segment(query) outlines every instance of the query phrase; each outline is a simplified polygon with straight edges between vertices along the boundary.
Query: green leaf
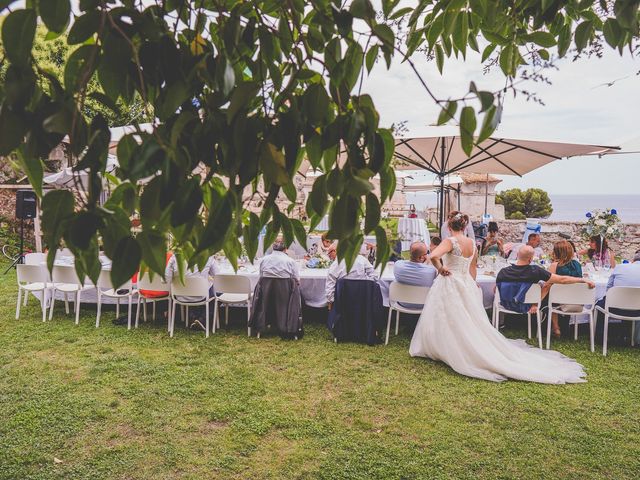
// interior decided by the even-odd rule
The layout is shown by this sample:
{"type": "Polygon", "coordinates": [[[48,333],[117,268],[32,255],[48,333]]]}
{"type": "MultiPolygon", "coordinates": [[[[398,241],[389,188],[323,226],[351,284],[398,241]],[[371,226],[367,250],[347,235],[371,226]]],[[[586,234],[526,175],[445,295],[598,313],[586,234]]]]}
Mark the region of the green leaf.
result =
{"type": "Polygon", "coordinates": [[[491,92],[485,91],[477,91],[476,93],[481,103],[481,108],[480,112],[483,112],[489,109],[493,105],[494,101],[494,96],[491,92]]]}
{"type": "Polygon", "coordinates": [[[227,113],[227,121],[230,123],[239,111],[247,107],[251,100],[255,99],[260,87],[260,85],[256,82],[241,82],[234,90],[231,96],[230,103],[227,113]]]}
{"type": "Polygon", "coordinates": [[[483,121],[478,138],[477,142],[480,143],[490,137],[500,123],[501,117],[502,107],[500,106],[497,107],[492,105],[486,112],[483,121]]]}
{"type": "Polygon", "coordinates": [[[328,195],[326,181],[326,175],[320,175],[315,181],[309,196],[309,204],[313,212],[320,217],[323,217],[326,211],[328,204],[328,195]]]}
{"type": "Polygon", "coordinates": [[[308,159],[313,169],[317,169],[322,161],[322,139],[319,135],[315,135],[308,139],[305,143],[305,147],[308,159]]]}
{"type": "Polygon", "coordinates": [[[253,262],[257,252],[259,241],[259,236],[261,227],[259,217],[255,213],[251,212],[249,214],[249,224],[244,226],[243,231],[243,241],[249,260],[253,262]]]}
{"type": "Polygon", "coordinates": [[[291,219],[291,223],[293,230],[294,235],[299,244],[304,248],[307,244],[307,237],[305,229],[303,224],[300,220],[296,219],[291,219]]]}
{"type": "Polygon", "coordinates": [[[67,44],[72,45],[83,43],[94,35],[99,29],[101,18],[101,14],[99,10],[92,10],[75,19],[69,31],[67,38],[67,44]]]}
{"type": "Polygon", "coordinates": [[[369,49],[366,54],[365,61],[367,72],[370,73],[374,65],[377,58],[379,49],[378,45],[375,45],[369,49]]]}
{"type": "Polygon", "coordinates": [[[198,213],[202,205],[203,197],[201,188],[199,178],[191,178],[179,189],[173,206],[171,212],[171,226],[177,226],[182,225],[192,220],[198,213]]]}
{"type": "Polygon", "coordinates": [[[620,45],[621,41],[623,37],[623,32],[618,21],[614,18],[609,18],[604,22],[603,29],[603,33],[606,41],[610,46],[614,48],[620,45]]]}
{"type": "Polygon", "coordinates": [[[136,239],[141,247],[142,257],[146,265],[150,267],[152,271],[164,276],[164,274],[166,263],[166,239],[162,234],[153,230],[144,230],[137,235],[136,239]]]}
{"type": "Polygon", "coordinates": [[[2,24],[2,42],[6,55],[13,64],[20,65],[25,65],[29,63],[30,58],[36,31],[37,19],[35,11],[30,8],[25,10],[16,10],[9,14],[4,20],[2,24]]]}
{"type": "Polygon", "coordinates": [[[395,191],[396,185],[396,179],[394,170],[390,167],[380,172],[380,184],[381,196],[380,201],[383,205],[387,199],[391,199],[395,191]]]}
{"type": "Polygon", "coordinates": [[[348,237],[354,234],[359,227],[358,217],[358,213],[360,205],[360,201],[351,195],[342,195],[336,202],[329,219],[330,230],[328,235],[333,238],[341,238],[348,237]]]}
{"type": "Polygon", "coordinates": [[[141,248],[136,239],[129,236],[120,240],[116,246],[114,258],[112,258],[111,281],[113,286],[117,289],[130,279],[138,270],[142,256],[141,248]]]}
{"type": "Polygon", "coordinates": [[[74,51],[67,60],[64,72],[64,85],[66,90],[71,91],[75,91],[81,87],[81,82],[89,80],[96,66],[96,62],[91,59],[97,55],[98,46],[93,45],[83,45],[74,51]],[[85,70],[89,67],[89,71],[85,70]]]}
{"type": "Polygon", "coordinates": [[[575,31],[575,44],[578,50],[578,51],[582,51],[587,45],[593,33],[593,22],[587,19],[578,25],[575,31]]]}
{"type": "Polygon", "coordinates": [[[42,198],[42,185],[44,172],[42,160],[38,157],[33,155],[26,149],[24,144],[16,151],[18,160],[22,168],[26,174],[31,185],[38,197],[42,198]]]}
{"type": "Polygon", "coordinates": [[[515,74],[514,62],[515,52],[516,47],[512,44],[509,44],[503,47],[499,57],[499,62],[501,69],[505,75],[510,76],[514,76],[515,74]]]}
{"type": "Polygon", "coordinates": [[[266,181],[278,185],[282,186],[290,182],[290,179],[287,173],[285,158],[282,152],[274,145],[271,143],[267,142],[263,144],[260,155],[260,168],[263,170],[266,181]]]}
{"type": "Polygon", "coordinates": [[[438,69],[441,74],[443,73],[444,61],[444,52],[442,47],[440,44],[436,44],[435,47],[435,55],[437,66],[438,69]]]}
{"type": "Polygon", "coordinates": [[[376,245],[376,262],[375,266],[376,268],[381,264],[385,265],[387,260],[389,256],[389,248],[386,231],[380,226],[375,227],[376,245]]]}
{"type": "Polygon", "coordinates": [[[309,121],[313,125],[319,125],[325,122],[328,116],[330,103],[330,98],[322,84],[316,83],[309,86],[303,97],[303,109],[309,121]]]}
{"type": "Polygon", "coordinates": [[[389,48],[393,49],[395,45],[395,36],[393,32],[390,27],[384,24],[378,24],[373,27],[373,33],[389,48]]]}
{"type": "Polygon", "coordinates": [[[437,125],[443,125],[454,118],[458,106],[456,101],[448,101],[445,107],[441,111],[437,121],[437,125]]]}
{"type": "Polygon", "coordinates": [[[366,209],[365,224],[364,233],[367,234],[373,230],[378,226],[381,217],[380,204],[375,194],[371,193],[366,196],[366,209]]]}
{"type": "Polygon", "coordinates": [[[561,30],[558,36],[558,54],[560,58],[565,56],[571,44],[572,33],[571,29],[569,25],[565,25],[561,30]]]}
{"type": "Polygon", "coordinates": [[[156,110],[157,115],[161,120],[165,120],[175,113],[178,109],[190,96],[188,85],[183,80],[177,80],[177,81],[165,88],[158,99],[158,107],[156,110]]]}
{"type": "Polygon", "coordinates": [[[497,46],[497,44],[493,43],[487,46],[483,51],[481,59],[481,62],[484,63],[489,57],[493,52],[497,46]]]}
{"type": "Polygon", "coordinates": [[[297,198],[297,191],[293,181],[289,181],[288,183],[282,186],[282,190],[285,194],[287,198],[290,202],[295,203],[297,198]]]}
{"type": "Polygon", "coordinates": [[[209,206],[210,212],[207,224],[197,249],[197,253],[205,250],[209,250],[213,252],[219,251],[223,246],[226,234],[232,220],[232,205],[231,194],[227,193],[222,197],[218,199],[215,204],[209,206]]]}
{"type": "Polygon", "coordinates": [[[71,9],[69,0],[41,0],[38,5],[40,15],[43,21],[49,30],[58,33],[60,33],[64,31],[69,20],[71,9]]]}
{"type": "Polygon", "coordinates": [[[24,140],[24,136],[28,128],[28,126],[21,116],[13,111],[4,103],[0,107],[0,155],[6,156],[16,149],[24,140]]]}
{"type": "Polygon", "coordinates": [[[556,37],[552,34],[548,32],[542,31],[538,31],[530,34],[525,37],[527,41],[532,42],[544,48],[549,48],[556,45],[556,37]]]}
{"type": "Polygon", "coordinates": [[[47,259],[48,269],[52,270],[55,257],[55,253],[65,227],[66,221],[73,215],[74,209],[74,198],[72,193],[68,190],[51,190],[43,197],[42,204],[42,225],[45,242],[49,249],[49,255],[47,259]]]}
{"type": "Polygon", "coordinates": [[[349,11],[353,17],[371,21],[375,19],[375,11],[370,1],[371,0],[353,0],[349,9],[349,11]]]}
{"type": "Polygon", "coordinates": [[[70,247],[74,247],[80,250],[84,250],[88,249],[91,241],[97,231],[100,224],[100,219],[95,213],[87,211],[82,211],[74,216],[69,223],[65,236],[66,242],[70,247]]]}
{"type": "Polygon", "coordinates": [[[460,129],[461,143],[463,150],[467,156],[470,156],[474,145],[474,140],[473,136],[476,128],[476,118],[474,109],[470,106],[467,106],[462,109],[460,119],[460,129]]]}

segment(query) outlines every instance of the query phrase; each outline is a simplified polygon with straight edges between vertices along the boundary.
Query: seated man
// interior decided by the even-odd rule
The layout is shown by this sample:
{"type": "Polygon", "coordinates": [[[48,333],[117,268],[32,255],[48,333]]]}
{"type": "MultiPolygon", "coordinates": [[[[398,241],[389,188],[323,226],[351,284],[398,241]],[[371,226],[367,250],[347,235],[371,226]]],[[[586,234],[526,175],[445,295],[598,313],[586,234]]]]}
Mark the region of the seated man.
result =
{"type": "Polygon", "coordinates": [[[377,280],[378,276],[374,269],[373,265],[362,255],[357,255],[351,270],[347,272],[346,264],[344,260],[339,262],[335,256],[335,248],[329,251],[329,257],[335,259],[329,268],[326,283],[326,293],[328,310],[331,310],[335,296],[335,288],[338,280],[342,278],[368,280],[377,280]]]}
{"type": "MultiPolygon", "coordinates": [[[[410,261],[403,260],[397,261],[394,265],[393,269],[395,280],[400,283],[408,285],[431,287],[438,271],[430,264],[427,252],[427,246],[423,241],[412,242],[410,249],[410,261]]],[[[424,305],[410,304],[400,304],[404,307],[414,309],[420,309],[424,305]]]]}
{"type": "Polygon", "coordinates": [[[523,313],[536,313],[537,309],[537,305],[530,306],[524,303],[524,299],[529,288],[535,283],[544,282],[548,284],[564,284],[585,283],[589,285],[589,288],[595,288],[595,284],[588,280],[581,278],[553,274],[541,267],[536,265],[531,265],[534,255],[534,248],[528,245],[524,245],[519,250],[516,264],[504,268],[497,274],[496,285],[500,294],[500,303],[506,308],[514,312],[523,313]]]}
{"type": "Polygon", "coordinates": [[[541,239],[539,233],[531,233],[526,244],[518,244],[514,245],[509,255],[508,259],[512,261],[517,260],[519,250],[526,245],[531,247],[535,253],[533,258],[537,259],[544,255],[544,250],[540,247],[541,239]]]}
{"type": "Polygon", "coordinates": [[[287,255],[287,249],[283,239],[279,237],[272,245],[272,253],[268,254],[261,260],[259,268],[260,277],[275,278],[292,278],[299,283],[300,277],[298,263],[287,255]]]}
{"type": "MultiPolygon", "coordinates": [[[[615,267],[610,276],[607,285],[607,290],[613,287],[621,286],[636,287],[640,287],[640,250],[635,252],[632,263],[622,264],[615,267]]],[[[600,337],[602,333],[604,325],[604,314],[598,312],[596,331],[597,336],[600,337]]],[[[611,312],[626,316],[640,316],[640,311],[631,311],[627,310],[613,309],[611,312]]],[[[636,324],[634,344],[640,345],[640,329],[636,324]]],[[[604,309],[606,300],[606,296],[599,301],[597,305],[604,309]]]]}

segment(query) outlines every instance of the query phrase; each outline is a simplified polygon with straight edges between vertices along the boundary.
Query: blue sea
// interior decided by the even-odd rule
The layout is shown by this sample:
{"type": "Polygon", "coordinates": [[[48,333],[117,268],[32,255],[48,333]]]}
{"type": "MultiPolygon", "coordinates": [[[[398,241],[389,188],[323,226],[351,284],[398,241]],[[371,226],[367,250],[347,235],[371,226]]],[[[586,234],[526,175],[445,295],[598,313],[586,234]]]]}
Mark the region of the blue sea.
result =
{"type": "Polygon", "coordinates": [[[628,223],[640,223],[640,195],[558,195],[550,194],[550,198],[553,206],[553,212],[549,219],[563,221],[581,221],[586,220],[586,213],[595,209],[608,209],[615,208],[623,222],[628,223]]]}

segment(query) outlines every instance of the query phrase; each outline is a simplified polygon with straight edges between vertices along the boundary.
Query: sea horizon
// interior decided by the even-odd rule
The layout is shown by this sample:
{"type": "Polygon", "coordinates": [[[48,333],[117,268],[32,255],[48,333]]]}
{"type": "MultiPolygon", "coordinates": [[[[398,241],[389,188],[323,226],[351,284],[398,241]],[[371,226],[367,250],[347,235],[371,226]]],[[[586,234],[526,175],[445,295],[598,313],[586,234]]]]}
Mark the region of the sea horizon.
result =
{"type": "Polygon", "coordinates": [[[622,222],[627,223],[640,223],[640,194],[563,194],[559,195],[555,194],[549,194],[550,199],[553,207],[553,212],[547,220],[568,221],[585,221],[587,212],[591,212],[596,209],[602,210],[607,209],[616,209],[622,222]]]}

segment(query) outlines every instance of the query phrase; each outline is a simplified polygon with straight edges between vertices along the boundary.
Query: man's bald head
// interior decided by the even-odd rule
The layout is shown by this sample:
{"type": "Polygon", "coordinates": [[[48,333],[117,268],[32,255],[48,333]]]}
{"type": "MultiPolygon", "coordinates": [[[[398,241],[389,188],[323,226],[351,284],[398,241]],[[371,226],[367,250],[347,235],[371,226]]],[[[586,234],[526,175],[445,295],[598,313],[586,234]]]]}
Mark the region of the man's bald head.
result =
{"type": "Polygon", "coordinates": [[[410,249],[410,257],[412,262],[423,263],[426,259],[427,251],[427,247],[425,243],[421,241],[416,241],[411,244],[410,249]]]}
{"type": "Polygon", "coordinates": [[[519,249],[517,259],[519,263],[530,264],[533,259],[534,255],[534,248],[528,245],[524,245],[519,249]]]}

